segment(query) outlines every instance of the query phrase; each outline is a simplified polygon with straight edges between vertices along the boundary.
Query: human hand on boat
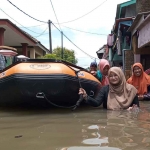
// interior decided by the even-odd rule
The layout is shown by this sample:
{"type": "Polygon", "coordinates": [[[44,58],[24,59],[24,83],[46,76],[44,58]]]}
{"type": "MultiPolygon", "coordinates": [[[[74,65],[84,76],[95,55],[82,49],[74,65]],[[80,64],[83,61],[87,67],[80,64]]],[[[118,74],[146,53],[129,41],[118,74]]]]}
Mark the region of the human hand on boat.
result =
{"type": "Polygon", "coordinates": [[[87,97],[87,94],[85,90],[82,88],[80,88],[79,91],[78,95],[79,93],[79,95],[82,94],[84,99],[88,98],[87,97]]]}

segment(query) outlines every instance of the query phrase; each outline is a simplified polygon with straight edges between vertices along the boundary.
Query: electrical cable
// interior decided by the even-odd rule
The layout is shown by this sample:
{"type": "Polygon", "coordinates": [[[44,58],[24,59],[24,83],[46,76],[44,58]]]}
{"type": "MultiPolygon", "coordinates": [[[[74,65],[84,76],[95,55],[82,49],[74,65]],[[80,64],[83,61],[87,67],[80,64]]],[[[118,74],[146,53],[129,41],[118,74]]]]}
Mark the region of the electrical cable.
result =
{"type": "MultiPolygon", "coordinates": [[[[59,29],[53,24],[60,32],[62,32],[62,33],[70,42],[84,53],[90,57],[92,59],[98,59],[90,55],[81,49],[68,38],[62,31],[59,30],[61,29],[59,29]]],[[[23,11],[11,2],[12,1],[7,0],[8,2],[20,11],[29,17],[35,20],[40,22],[47,23],[47,22],[39,20],[29,15],[23,11]]],[[[86,14],[81,17],[80,17],[76,19],[71,21],[74,21],[83,17],[90,13],[99,7],[108,0],[105,0],[105,1],[95,8],[86,14]]],[[[57,20],[58,21],[53,5],[52,6],[57,20]]],[[[52,3],[50,0],[51,4],[52,4],[52,3]]],[[[58,24],[60,22],[56,23],[58,24]]]]}
{"type": "Polygon", "coordinates": [[[94,59],[96,58],[92,56],[87,53],[80,48],[74,43],[64,34],[63,34],[71,43],[81,51],[92,59],[94,59]]]}
{"type": "MultiPolygon", "coordinates": [[[[54,24],[59,24],[60,25],[61,24],[72,22],[82,18],[87,15],[89,14],[104,4],[107,0],[106,0],[99,5],[87,13],[85,14],[80,17],[78,17],[79,18],[73,19],[74,20],[66,21],[66,22],[59,23],[59,22],[54,24]]],[[[31,16],[16,6],[15,4],[13,4],[11,1],[7,0],[10,4],[13,5],[15,8],[17,8],[17,9],[29,17],[37,21],[39,21],[39,22],[48,23],[45,21],[40,20],[33,17],[31,16]]],[[[53,7],[53,4],[52,7],[53,7]]],[[[52,4],[52,3],[51,3],[52,4]]],[[[54,9],[53,9],[54,10],[54,9]]],[[[54,11],[55,12],[55,11],[54,11]]],[[[58,19],[57,20],[58,20],[58,19]]]]}
{"type": "Polygon", "coordinates": [[[34,37],[36,38],[41,36],[44,35],[44,34],[48,28],[47,26],[46,28],[42,33],[37,36],[34,37]]]}
{"type": "MultiPolygon", "coordinates": [[[[42,35],[44,35],[44,33],[47,34],[49,34],[44,32],[48,29],[46,28],[42,33],[38,33],[31,30],[25,27],[17,21],[10,16],[0,8],[3,13],[4,13],[13,20],[20,25],[26,29],[34,33],[39,34],[39,35],[35,37],[38,37],[42,35]]],[[[94,57],[93,57],[86,53],[92,60],[94,57]],[[92,57],[93,58],[91,58],[91,57],[92,57]]],[[[60,32],[62,31],[53,24],[60,32]]],[[[85,53],[85,52],[78,47],[76,45],[76,47],[85,53]]],[[[67,36],[65,37],[70,40],[71,43],[73,43],[67,36]]],[[[63,34],[64,36],[64,33],[63,34]]],[[[75,44],[74,43],[74,45],[75,45],[75,44]]]]}
{"type": "MultiPolygon", "coordinates": [[[[96,58],[90,55],[84,51],[80,48],[74,43],[63,33],[64,36],[76,47],[81,51],[92,59],[94,59],[94,60],[98,58],[96,58]]],[[[52,23],[57,29],[61,32],[59,28],[56,27],[54,23],[52,23]]],[[[98,60],[99,60],[100,59],[98,59],[98,60]]]]}
{"type": "Polygon", "coordinates": [[[41,33],[38,33],[29,29],[26,27],[25,27],[17,21],[10,16],[3,10],[0,8],[1,11],[10,18],[21,26],[26,29],[34,33],[39,34],[41,33]]]}
{"type": "MultiPolygon", "coordinates": [[[[59,24],[63,24],[73,22],[86,16],[98,8],[104,4],[107,0],[104,1],[99,5],[87,13],[75,19],[68,21],[59,23],[59,24]]],[[[55,24],[57,24],[56,22],[55,24]]]]}
{"type": "Polygon", "coordinates": [[[12,1],[7,0],[8,2],[20,11],[29,17],[39,22],[47,23],[47,22],[39,20],[31,16],[19,8],[11,2],[12,1]]]}
{"type": "MultiPolygon", "coordinates": [[[[45,23],[43,23],[43,24],[31,26],[25,27],[25,28],[30,28],[37,27],[45,25],[45,23]]],[[[24,27],[20,27],[20,28],[24,28],[24,27]]]]}
{"type": "Polygon", "coordinates": [[[52,0],[50,0],[51,5],[53,9],[57,22],[57,24],[58,24],[61,31],[62,31],[62,30],[59,23],[56,13],[54,7],[52,3],[52,0]]]}
{"type": "Polygon", "coordinates": [[[62,25],[62,26],[70,29],[73,30],[85,33],[98,35],[102,35],[107,36],[109,34],[102,34],[89,32],[84,31],[76,29],[75,29],[62,25]]]}

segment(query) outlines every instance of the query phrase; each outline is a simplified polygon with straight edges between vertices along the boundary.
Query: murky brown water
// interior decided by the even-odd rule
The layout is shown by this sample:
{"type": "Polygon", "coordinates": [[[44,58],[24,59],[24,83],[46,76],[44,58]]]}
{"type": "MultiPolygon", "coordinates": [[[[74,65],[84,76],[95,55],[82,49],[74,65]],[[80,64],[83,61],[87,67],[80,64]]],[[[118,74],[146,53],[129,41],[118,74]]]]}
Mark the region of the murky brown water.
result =
{"type": "Polygon", "coordinates": [[[141,106],[141,110],[139,113],[135,112],[130,113],[126,111],[109,111],[98,108],[94,108],[85,106],[84,107],[80,107],[75,111],[73,112],[69,109],[60,109],[56,108],[46,109],[35,109],[20,108],[16,107],[14,108],[0,107],[0,149],[3,150],[61,150],[66,147],[68,147],[68,150],[150,150],[150,102],[142,102],[141,106]]]}

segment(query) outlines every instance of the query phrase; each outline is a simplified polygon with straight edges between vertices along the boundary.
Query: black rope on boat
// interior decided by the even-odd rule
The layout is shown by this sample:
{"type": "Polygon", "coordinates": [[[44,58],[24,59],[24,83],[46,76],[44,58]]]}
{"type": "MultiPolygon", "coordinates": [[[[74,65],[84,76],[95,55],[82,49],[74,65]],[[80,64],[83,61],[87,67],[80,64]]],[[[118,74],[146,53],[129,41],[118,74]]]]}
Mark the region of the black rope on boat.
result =
{"type": "MultiPolygon", "coordinates": [[[[74,111],[79,105],[80,107],[81,102],[85,99],[83,99],[83,94],[80,94],[79,100],[77,101],[75,107],[71,110],[74,111]]],[[[82,88],[79,76],[78,77],[78,73],[81,71],[79,70],[80,71],[75,71],[79,84],[79,88],[82,88]]]]}
{"type": "MultiPolygon", "coordinates": [[[[74,71],[78,80],[79,86],[79,88],[82,88],[79,76],[78,75],[78,74],[81,70],[87,72],[89,72],[87,70],[78,66],[76,66],[68,62],[61,60],[62,63],[67,66],[74,71]],[[77,71],[70,67],[70,66],[75,67],[79,69],[81,69],[77,71]]],[[[79,100],[76,102],[76,104],[72,110],[73,112],[79,105],[80,107],[81,102],[85,99],[83,99],[83,94],[80,94],[79,100]]]]}
{"type": "Polygon", "coordinates": [[[76,104],[72,110],[73,112],[79,105],[80,107],[80,105],[83,100],[83,96],[84,95],[80,94],[80,98],[79,99],[76,103],[76,104]]]}
{"type": "MultiPolygon", "coordinates": [[[[83,99],[83,94],[80,94],[79,99],[76,103],[75,105],[67,107],[66,106],[62,106],[55,104],[49,100],[43,92],[41,92],[39,93],[43,96],[39,96],[36,98],[45,98],[47,102],[56,107],[65,108],[73,108],[72,111],[74,111],[79,105],[80,107],[81,102],[85,99],[83,99]]],[[[86,70],[80,67],[77,68],[80,69],[78,68],[82,69],[77,71],[75,70],[69,66],[70,64],[69,62],[68,64],[64,61],[59,61],[57,62],[61,62],[67,66],[74,71],[78,80],[79,86],[79,88],[82,88],[79,76],[78,77],[78,73],[82,70],[88,72],[86,70]]]]}
{"type": "MultiPolygon", "coordinates": [[[[50,101],[46,96],[44,92],[40,92],[38,93],[37,93],[36,97],[39,98],[43,98],[50,104],[56,107],[63,108],[73,108],[72,111],[74,111],[79,105],[80,107],[80,105],[83,100],[83,96],[81,93],[79,99],[76,103],[75,105],[67,107],[65,106],[58,105],[50,101]]],[[[75,71],[78,81],[79,85],[79,88],[82,88],[80,80],[78,76],[78,73],[81,71],[75,71]]]]}
{"type": "Polygon", "coordinates": [[[52,102],[48,99],[44,93],[45,92],[40,92],[41,95],[43,95],[38,98],[45,98],[46,101],[50,104],[56,107],[63,108],[70,108],[68,109],[75,107],[77,105],[70,106],[66,107],[68,106],[64,106],[58,105],[52,102]]]}

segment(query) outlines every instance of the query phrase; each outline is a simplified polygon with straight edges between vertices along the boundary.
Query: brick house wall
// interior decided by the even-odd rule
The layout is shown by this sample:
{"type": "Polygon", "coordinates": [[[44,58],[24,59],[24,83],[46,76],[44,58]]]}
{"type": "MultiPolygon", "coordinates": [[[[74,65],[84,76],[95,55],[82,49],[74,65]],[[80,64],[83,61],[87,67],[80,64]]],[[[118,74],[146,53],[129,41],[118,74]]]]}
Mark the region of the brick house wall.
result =
{"type": "Polygon", "coordinates": [[[136,0],[136,9],[137,13],[145,12],[150,11],[150,0],[136,0]]]}
{"type": "Polygon", "coordinates": [[[132,50],[126,50],[125,53],[125,61],[124,59],[125,67],[125,76],[127,80],[132,74],[132,72],[131,68],[134,63],[134,55],[132,50]]]}

